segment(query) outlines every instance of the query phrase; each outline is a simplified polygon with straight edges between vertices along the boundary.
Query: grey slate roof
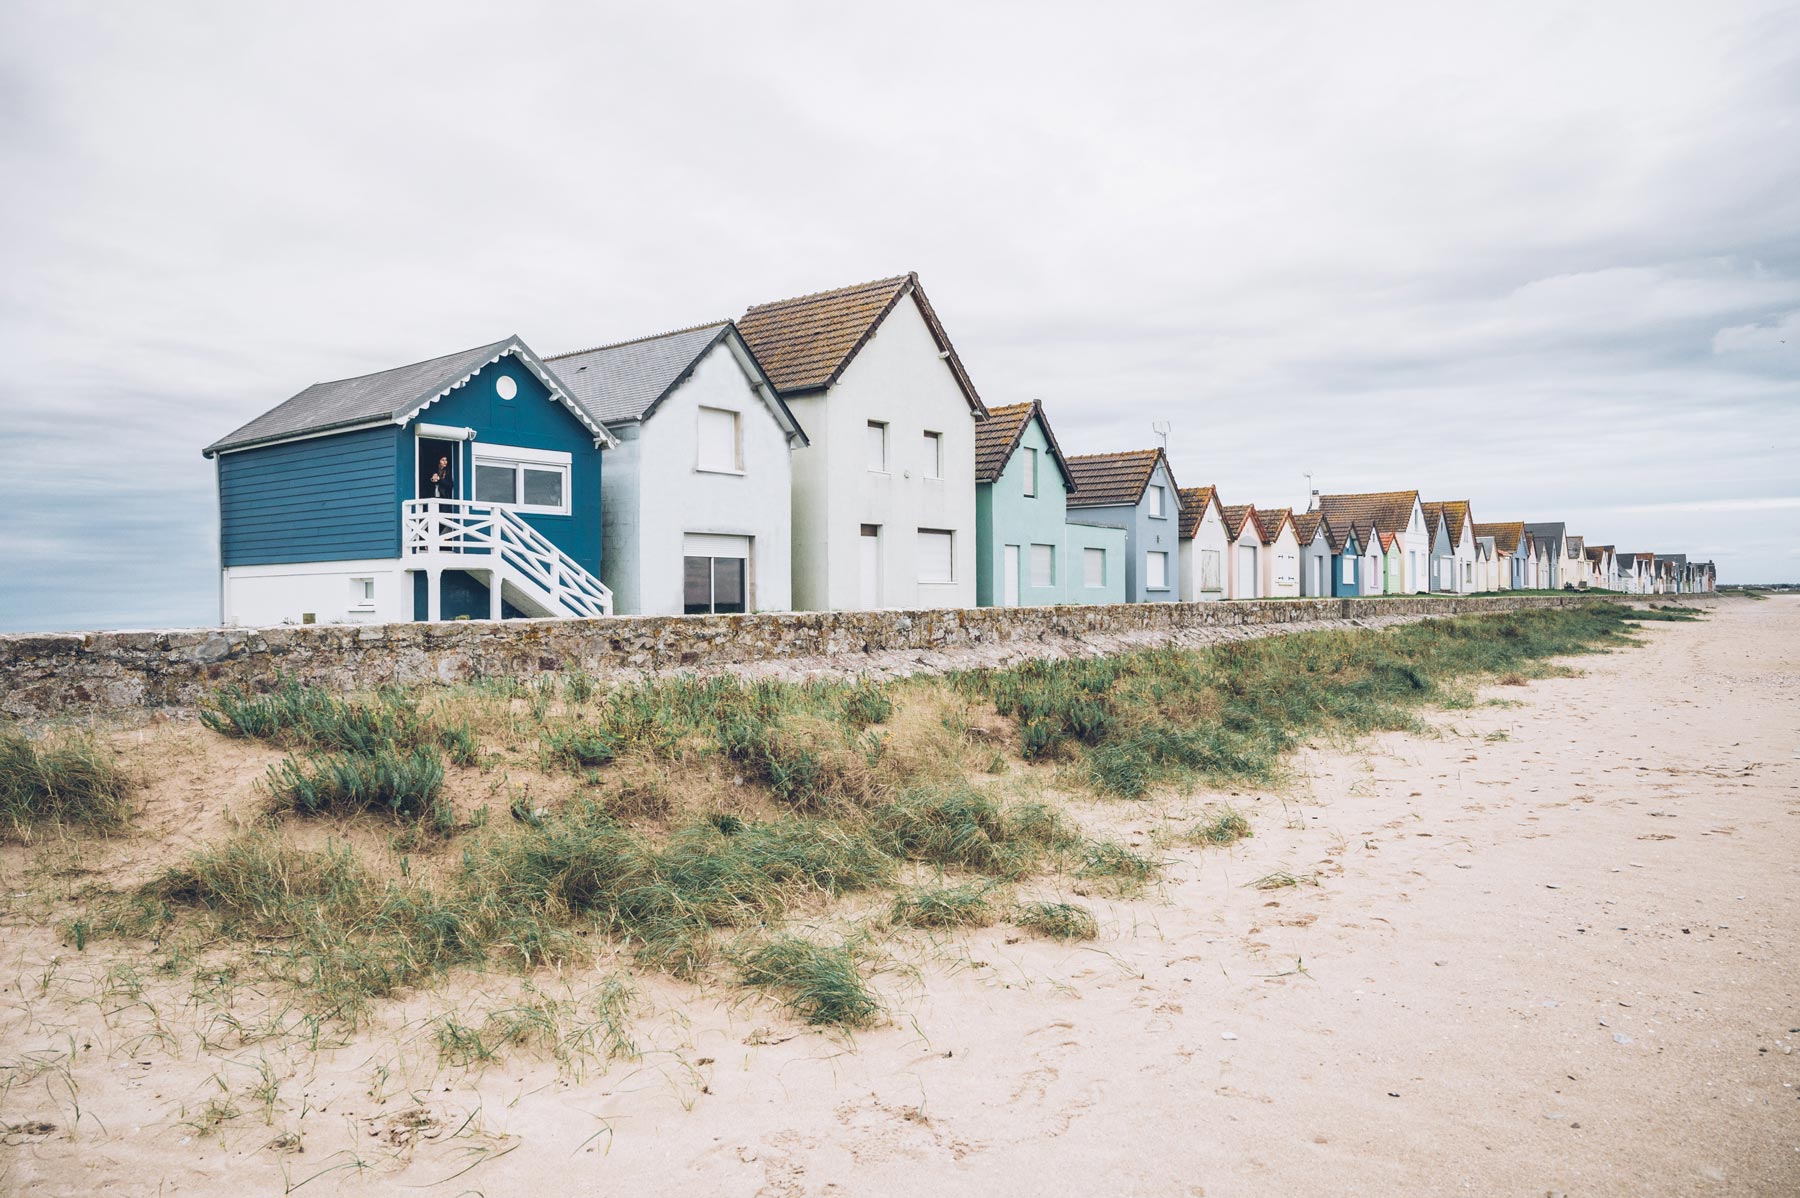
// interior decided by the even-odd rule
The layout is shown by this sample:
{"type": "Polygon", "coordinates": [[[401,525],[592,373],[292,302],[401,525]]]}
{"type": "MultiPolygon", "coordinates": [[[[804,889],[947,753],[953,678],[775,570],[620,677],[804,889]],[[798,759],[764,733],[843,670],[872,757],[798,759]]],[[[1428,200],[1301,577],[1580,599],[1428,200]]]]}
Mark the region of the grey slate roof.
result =
{"type": "MultiPolygon", "coordinates": [[[[218,452],[301,435],[322,433],[386,420],[395,420],[419,407],[516,345],[526,360],[541,365],[521,339],[513,335],[490,344],[372,374],[314,384],[205,448],[202,455],[210,457],[218,452]]],[[[603,422],[588,414],[584,422],[598,426],[605,437],[603,422]]],[[[557,380],[557,388],[568,394],[568,388],[557,380]]]]}
{"type": "Polygon", "coordinates": [[[717,343],[731,326],[729,320],[595,348],[552,355],[549,359],[579,402],[599,420],[639,420],[681,380],[707,350],[717,343]]]}
{"type": "Polygon", "coordinates": [[[1561,522],[1551,523],[1529,523],[1525,525],[1527,532],[1535,539],[1542,541],[1555,541],[1559,542],[1565,539],[1565,523],[1561,522]]]}
{"type": "Polygon", "coordinates": [[[727,320],[589,349],[558,354],[546,359],[582,407],[603,423],[644,420],[684,380],[704,356],[717,344],[731,336],[753,364],[759,381],[767,387],[765,399],[773,398],[778,422],[805,444],[805,432],[777,393],[733,323],[727,320]]]}

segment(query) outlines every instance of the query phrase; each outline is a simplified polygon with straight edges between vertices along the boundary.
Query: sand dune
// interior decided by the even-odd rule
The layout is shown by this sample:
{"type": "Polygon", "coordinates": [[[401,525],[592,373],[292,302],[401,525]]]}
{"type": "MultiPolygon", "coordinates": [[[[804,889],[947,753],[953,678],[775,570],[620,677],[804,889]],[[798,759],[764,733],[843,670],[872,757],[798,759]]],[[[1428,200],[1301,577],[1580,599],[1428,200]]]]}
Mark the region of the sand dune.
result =
{"type": "MultiPolygon", "coordinates": [[[[806,1030],[747,997],[715,1004],[670,981],[643,983],[655,1008],[635,1030],[644,1056],[575,1077],[527,1054],[477,1071],[443,1068],[420,1028],[445,995],[419,996],[378,1029],[334,1050],[235,1048],[217,1027],[207,1048],[179,1014],[135,1017],[128,993],[78,1007],[59,1001],[92,972],[46,929],[8,919],[0,1085],[0,1186],[35,1195],[337,1193],[846,1195],[960,1193],[992,1195],[1499,1195],[1794,1194],[1800,1189],[1800,698],[1800,601],[1722,601],[1707,622],[1648,626],[1643,648],[1577,660],[1580,676],[1484,689],[1476,706],[1432,716],[1436,734],[1307,749],[1290,792],[1236,795],[1256,834],[1230,851],[1176,849],[1161,892],[1127,903],[1097,899],[1102,938],[1068,949],[999,929],[910,944],[877,983],[895,1016],[851,1041],[806,1030]],[[264,1110],[246,1104],[264,1070],[277,1084],[264,1110]],[[224,1093],[238,1113],[208,1125],[207,1104],[224,1093]],[[1264,889],[1249,884],[1276,873],[1300,884],[1264,889]]],[[[1213,794],[1104,811],[1103,817],[1140,845],[1213,794]]],[[[593,977],[543,981],[579,990],[593,977]]]]}

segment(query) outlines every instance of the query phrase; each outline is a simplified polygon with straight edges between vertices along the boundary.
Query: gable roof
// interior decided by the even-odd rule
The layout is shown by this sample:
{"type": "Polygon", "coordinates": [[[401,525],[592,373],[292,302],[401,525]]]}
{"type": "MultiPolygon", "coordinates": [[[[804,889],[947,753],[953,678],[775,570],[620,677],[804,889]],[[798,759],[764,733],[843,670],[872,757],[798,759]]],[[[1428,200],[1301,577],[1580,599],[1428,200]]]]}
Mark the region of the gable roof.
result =
{"type": "Polygon", "coordinates": [[[1501,522],[1497,523],[1475,524],[1474,529],[1477,536],[1490,536],[1494,538],[1496,550],[1503,553],[1516,553],[1526,536],[1526,527],[1523,522],[1501,522]]]}
{"type": "Polygon", "coordinates": [[[835,383],[888,314],[907,296],[912,295],[939,349],[977,419],[988,415],[965,369],[919,283],[916,271],[902,275],[749,307],[737,326],[776,388],[783,395],[825,390],[835,383]]]}
{"type": "Polygon", "coordinates": [[[1292,508],[1254,508],[1260,534],[1265,544],[1273,544],[1280,534],[1283,525],[1292,525],[1292,508]]]}
{"type": "MultiPolygon", "coordinates": [[[[1222,508],[1226,530],[1231,541],[1235,542],[1239,540],[1254,511],[1253,505],[1233,505],[1222,508]]],[[[1255,530],[1260,541],[1260,524],[1255,530]]]]}
{"type": "Polygon", "coordinates": [[[807,437],[730,321],[717,322],[552,356],[545,361],[552,362],[576,399],[596,418],[605,422],[647,420],[666,397],[676,390],[715,346],[725,342],[790,439],[806,445],[807,437]]]}
{"type": "Polygon", "coordinates": [[[1072,456],[1065,460],[1074,480],[1075,490],[1067,506],[1083,508],[1088,507],[1134,505],[1141,501],[1159,463],[1167,473],[1171,486],[1174,486],[1174,477],[1162,450],[1158,449],[1072,456]]]}
{"type": "Polygon", "coordinates": [[[1359,528],[1373,526],[1381,533],[1392,534],[1402,532],[1409,526],[1414,505],[1418,500],[1418,491],[1393,492],[1319,496],[1319,507],[1334,524],[1340,521],[1359,528]]]}
{"type": "Polygon", "coordinates": [[[205,457],[276,441],[313,436],[386,422],[406,424],[424,409],[463,384],[483,368],[508,355],[517,357],[601,444],[617,444],[602,422],[583,409],[559,378],[515,335],[486,345],[371,374],[313,384],[202,450],[205,457]]]}
{"type": "Polygon", "coordinates": [[[1561,522],[1543,522],[1539,523],[1528,523],[1524,526],[1533,538],[1540,541],[1559,542],[1563,540],[1565,536],[1566,523],[1561,522]]]}
{"type": "Polygon", "coordinates": [[[1451,500],[1422,505],[1428,509],[1435,508],[1449,531],[1452,548],[1460,548],[1465,527],[1473,524],[1469,500],[1451,500]]]}
{"type": "Polygon", "coordinates": [[[1220,517],[1223,522],[1223,511],[1217,495],[1215,485],[1180,489],[1181,511],[1179,539],[1193,539],[1204,519],[1204,512],[1209,505],[1220,511],[1220,517]]]}
{"type": "MultiPolygon", "coordinates": [[[[1316,510],[1312,510],[1291,515],[1297,539],[1302,546],[1310,545],[1317,535],[1323,522],[1323,513],[1316,510]]],[[[1327,528],[1327,539],[1330,543],[1330,534],[1327,528]]]]}
{"type": "Polygon", "coordinates": [[[975,478],[977,483],[991,483],[998,480],[1033,419],[1038,421],[1049,447],[1049,451],[1071,493],[1078,489],[1070,469],[1044,413],[1040,401],[1033,400],[1026,403],[999,406],[988,410],[988,419],[976,424],[976,449],[975,478]]]}

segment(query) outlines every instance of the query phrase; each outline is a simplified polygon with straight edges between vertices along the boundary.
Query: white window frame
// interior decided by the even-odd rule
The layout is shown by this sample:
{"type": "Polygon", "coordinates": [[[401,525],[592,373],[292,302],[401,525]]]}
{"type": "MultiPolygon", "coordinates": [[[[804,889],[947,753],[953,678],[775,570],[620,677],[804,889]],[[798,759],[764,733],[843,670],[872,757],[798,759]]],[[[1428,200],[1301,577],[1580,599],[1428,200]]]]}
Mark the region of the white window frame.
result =
{"type": "Polygon", "coordinates": [[[925,430],[922,435],[926,446],[926,459],[923,471],[923,478],[941,481],[944,477],[943,434],[939,431],[925,430]]]}
{"type": "Polygon", "coordinates": [[[467,494],[476,501],[522,513],[552,515],[569,515],[571,510],[572,454],[566,451],[555,451],[477,442],[472,447],[469,484],[467,494]],[[562,479],[562,503],[556,506],[478,499],[477,494],[479,468],[484,465],[491,467],[512,466],[515,474],[514,495],[524,496],[523,472],[527,469],[560,472],[562,479]]]}
{"type": "Polygon", "coordinates": [[[1150,500],[1148,514],[1152,518],[1162,519],[1167,517],[1166,487],[1153,483],[1148,486],[1150,500]]]}
{"type": "Polygon", "coordinates": [[[371,576],[355,576],[350,578],[351,596],[349,610],[357,612],[373,611],[376,607],[376,597],[375,578],[371,576]]]}
{"type": "Polygon", "coordinates": [[[1023,479],[1023,496],[1028,497],[1036,497],[1038,492],[1039,472],[1039,451],[1034,447],[1027,446],[1023,448],[1026,455],[1025,460],[1023,479]]]}
{"type": "Polygon", "coordinates": [[[866,465],[869,472],[886,474],[890,472],[890,455],[891,449],[889,433],[890,429],[888,422],[869,420],[867,424],[867,431],[865,435],[865,459],[868,460],[870,443],[868,439],[870,433],[879,432],[879,465],[870,463],[866,465]]]}
{"type": "Polygon", "coordinates": [[[1168,551],[1152,551],[1146,552],[1145,559],[1145,590],[1165,591],[1169,589],[1168,551]],[[1154,560],[1160,560],[1161,570],[1161,581],[1153,584],[1150,580],[1150,563],[1154,560]]]}
{"type": "Polygon", "coordinates": [[[1355,566],[1356,558],[1347,553],[1340,555],[1341,564],[1340,583],[1348,585],[1355,583],[1355,566]]]}
{"type": "Polygon", "coordinates": [[[740,411],[705,405],[697,407],[696,422],[696,470],[700,472],[743,475],[742,430],[742,415],[740,411]],[[731,455],[732,465],[725,467],[707,464],[701,457],[702,447],[705,443],[703,429],[708,414],[725,415],[731,417],[731,455]]]}
{"type": "Polygon", "coordinates": [[[1056,583],[1056,548],[1053,544],[1033,543],[1029,545],[1030,553],[1029,570],[1030,586],[1037,588],[1054,587],[1056,583]],[[1048,565],[1046,576],[1040,581],[1038,568],[1041,550],[1048,565]]]}
{"type": "Polygon", "coordinates": [[[947,540],[949,551],[947,556],[948,566],[947,575],[942,578],[927,578],[924,571],[925,555],[922,551],[918,553],[918,582],[922,585],[948,585],[956,583],[956,535],[953,529],[918,528],[917,532],[918,544],[921,548],[927,536],[943,536],[947,540]]]}

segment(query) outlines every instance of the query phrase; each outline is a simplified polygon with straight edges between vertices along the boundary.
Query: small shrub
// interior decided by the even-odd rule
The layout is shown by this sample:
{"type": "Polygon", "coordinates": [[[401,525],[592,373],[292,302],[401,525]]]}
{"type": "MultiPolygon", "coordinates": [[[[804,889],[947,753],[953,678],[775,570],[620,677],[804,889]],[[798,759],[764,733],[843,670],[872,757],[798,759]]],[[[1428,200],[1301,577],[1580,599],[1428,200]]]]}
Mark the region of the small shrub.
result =
{"type": "Polygon", "coordinates": [[[861,730],[875,724],[884,724],[893,717],[895,706],[885,689],[874,683],[864,680],[856,683],[846,689],[839,702],[843,718],[852,729],[861,730]]]}
{"type": "Polygon", "coordinates": [[[995,915],[989,896],[988,884],[971,883],[954,886],[922,887],[903,892],[895,897],[890,908],[890,918],[898,925],[918,928],[985,927],[994,921],[995,915]]]}
{"type": "Polygon", "coordinates": [[[1092,912],[1081,905],[1059,902],[1028,902],[1020,906],[1013,916],[1013,922],[1022,928],[1050,938],[1062,940],[1092,940],[1098,936],[1098,924],[1092,912]]]}
{"type": "Polygon", "coordinates": [[[284,677],[274,690],[263,696],[252,695],[240,687],[226,687],[202,703],[201,720],[207,727],[230,737],[259,739],[282,746],[368,754],[384,747],[407,747],[435,739],[414,700],[393,689],[381,691],[368,702],[346,700],[327,691],[284,677]]]}
{"type": "Polygon", "coordinates": [[[0,730],[0,838],[29,839],[36,827],[43,825],[76,825],[99,829],[117,826],[127,818],[130,782],[97,745],[84,737],[34,742],[21,734],[0,730]]]}
{"type": "Polygon", "coordinates": [[[1128,891],[1140,888],[1153,878],[1159,869],[1156,862],[1135,852],[1123,845],[1110,841],[1095,841],[1088,844],[1084,849],[1078,875],[1085,878],[1109,880],[1122,889],[1128,891]]]}
{"type": "Polygon", "coordinates": [[[869,1026],[883,1008],[868,989],[858,969],[854,955],[846,945],[822,946],[795,936],[782,936],[748,952],[740,962],[743,983],[781,994],[785,1006],[808,1024],[853,1028],[869,1026]]]}

